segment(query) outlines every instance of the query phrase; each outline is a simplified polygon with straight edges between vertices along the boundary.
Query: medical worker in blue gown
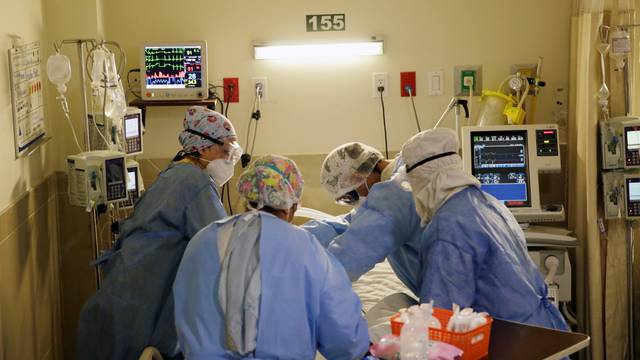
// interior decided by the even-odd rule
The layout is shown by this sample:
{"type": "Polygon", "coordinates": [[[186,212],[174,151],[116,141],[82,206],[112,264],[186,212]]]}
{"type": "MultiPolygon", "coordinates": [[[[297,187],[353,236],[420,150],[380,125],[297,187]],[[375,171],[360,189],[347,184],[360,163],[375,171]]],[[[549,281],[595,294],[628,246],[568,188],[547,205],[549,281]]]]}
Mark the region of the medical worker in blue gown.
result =
{"type": "Polygon", "coordinates": [[[302,226],[313,233],[321,242],[343,265],[353,282],[386,258],[399,279],[418,297],[420,293],[421,279],[421,265],[419,256],[421,236],[424,229],[421,225],[411,194],[400,182],[392,179],[403,164],[401,157],[390,160],[385,159],[379,151],[365,144],[352,142],[340,146],[330,152],[324,161],[321,170],[321,182],[323,186],[337,202],[356,206],[349,214],[341,217],[341,221],[311,221],[302,226]]]}
{"type": "Polygon", "coordinates": [[[344,270],[334,257],[326,252],[309,232],[290,224],[301,197],[303,184],[300,173],[294,162],[286,158],[271,155],[257,159],[240,177],[237,189],[252,210],[207,226],[190,241],[179,269],[174,286],[176,326],[182,349],[188,360],[253,358],[266,359],[314,359],[317,349],[328,359],[356,359],[366,353],[369,343],[367,324],[361,313],[361,304],[354,292],[344,270]]]}
{"type": "Polygon", "coordinates": [[[417,210],[424,224],[428,224],[422,238],[420,300],[425,303],[433,299],[436,307],[451,308],[453,302],[463,307],[472,307],[477,311],[485,311],[498,318],[563,330],[569,329],[556,307],[547,300],[547,287],[536,266],[528,255],[524,233],[510,211],[500,202],[490,195],[480,190],[480,185],[476,178],[462,170],[461,159],[457,153],[459,144],[454,130],[444,129],[426,130],[412,137],[402,148],[402,155],[406,168],[406,177],[410,183],[417,210]]]}
{"type": "Polygon", "coordinates": [[[211,222],[227,217],[216,188],[232,177],[235,163],[243,152],[236,141],[236,134],[230,121],[220,114],[202,107],[193,107],[188,109],[179,138],[182,149],[168,168],[161,172],[156,180],[135,205],[133,215],[122,223],[119,238],[113,249],[99,259],[104,276],[101,287],[85,304],[80,314],[77,342],[77,359],[137,359],[145,347],[154,346],[168,358],[177,354],[177,337],[175,331],[171,291],[173,282],[180,260],[189,240],[201,229],[211,222]]]}

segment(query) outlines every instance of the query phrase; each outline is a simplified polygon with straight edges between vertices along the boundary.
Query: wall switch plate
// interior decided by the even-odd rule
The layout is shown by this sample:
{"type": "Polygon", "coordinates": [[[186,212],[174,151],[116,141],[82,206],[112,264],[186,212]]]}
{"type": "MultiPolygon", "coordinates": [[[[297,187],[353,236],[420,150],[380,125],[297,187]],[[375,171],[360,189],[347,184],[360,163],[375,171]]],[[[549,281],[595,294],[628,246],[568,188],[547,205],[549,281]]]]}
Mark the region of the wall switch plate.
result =
{"type": "Polygon", "coordinates": [[[441,69],[437,71],[429,71],[427,76],[428,80],[428,95],[435,96],[444,94],[444,73],[441,69]]]}

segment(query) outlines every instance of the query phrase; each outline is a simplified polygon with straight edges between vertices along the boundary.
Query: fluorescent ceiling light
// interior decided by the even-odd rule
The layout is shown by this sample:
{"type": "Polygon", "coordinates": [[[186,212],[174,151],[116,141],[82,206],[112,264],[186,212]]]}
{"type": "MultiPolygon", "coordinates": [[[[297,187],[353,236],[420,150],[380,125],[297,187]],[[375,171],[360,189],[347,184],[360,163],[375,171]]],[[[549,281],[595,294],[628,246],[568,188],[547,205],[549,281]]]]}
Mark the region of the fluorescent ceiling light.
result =
{"type": "Polygon", "coordinates": [[[279,45],[259,44],[254,44],[254,56],[256,60],[273,59],[291,59],[314,58],[328,58],[339,57],[360,56],[379,55],[383,54],[383,40],[373,40],[375,41],[342,43],[318,44],[279,45]]]}

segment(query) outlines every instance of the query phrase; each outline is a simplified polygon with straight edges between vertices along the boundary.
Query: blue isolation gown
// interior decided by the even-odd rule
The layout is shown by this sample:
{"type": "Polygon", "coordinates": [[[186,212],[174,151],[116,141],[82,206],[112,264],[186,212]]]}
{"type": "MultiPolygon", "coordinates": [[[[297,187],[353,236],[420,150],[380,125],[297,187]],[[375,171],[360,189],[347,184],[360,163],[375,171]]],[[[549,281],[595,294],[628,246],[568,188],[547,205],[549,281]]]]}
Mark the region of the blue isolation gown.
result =
{"type": "Polygon", "coordinates": [[[386,258],[397,276],[417,297],[420,293],[421,275],[420,251],[421,237],[425,227],[420,227],[420,218],[416,211],[415,205],[411,192],[406,190],[395,179],[377,183],[372,186],[366,199],[362,205],[337,221],[322,221],[312,220],[301,226],[314,234],[325,247],[341,262],[353,282],[386,258]]]}
{"type": "MultiPolygon", "coordinates": [[[[317,349],[328,359],[353,359],[364,354],[369,346],[367,323],[362,316],[360,300],[353,291],[344,271],[335,258],[326,252],[310,233],[266,213],[260,212],[262,226],[259,239],[261,291],[255,359],[313,359],[317,349]]],[[[236,219],[238,215],[222,222],[209,225],[194,237],[187,248],[174,284],[176,326],[182,350],[189,360],[221,359],[239,358],[225,349],[224,342],[224,317],[218,298],[218,291],[220,272],[220,256],[218,252],[218,233],[219,225],[236,219]]]]}
{"type": "Polygon", "coordinates": [[[486,311],[493,317],[562,330],[569,330],[567,325],[556,307],[547,300],[547,287],[537,268],[528,255],[524,233],[509,210],[496,199],[474,187],[469,187],[452,196],[436,212],[425,230],[421,258],[423,264],[420,297],[421,302],[435,301],[435,306],[450,309],[453,303],[479,311],[486,311]]]}
{"type": "Polygon", "coordinates": [[[154,346],[165,355],[172,356],[176,355],[177,347],[171,291],[175,275],[183,253],[190,239],[201,229],[213,221],[227,217],[214,183],[204,171],[190,163],[174,163],[160,173],[157,179],[136,203],[133,215],[122,223],[119,240],[111,251],[101,257],[103,280],[101,287],[85,304],[80,314],[77,342],[77,359],[138,359],[146,346],[154,346]]]}

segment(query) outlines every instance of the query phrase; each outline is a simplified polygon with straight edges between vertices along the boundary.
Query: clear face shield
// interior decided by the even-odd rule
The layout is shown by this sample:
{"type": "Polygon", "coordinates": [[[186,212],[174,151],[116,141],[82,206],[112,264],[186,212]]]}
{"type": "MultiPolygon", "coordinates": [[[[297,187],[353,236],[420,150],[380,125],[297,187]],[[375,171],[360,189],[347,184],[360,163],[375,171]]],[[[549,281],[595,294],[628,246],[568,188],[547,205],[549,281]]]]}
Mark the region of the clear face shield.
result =
{"type": "Polygon", "coordinates": [[[235,165],[239,161],[242,154],[243,154],[243,150],[237,141],[226,142],[226,140],[223,145],[223,149],[225,156],[225,160],[230,161],[235,165]]]}

